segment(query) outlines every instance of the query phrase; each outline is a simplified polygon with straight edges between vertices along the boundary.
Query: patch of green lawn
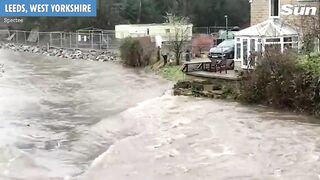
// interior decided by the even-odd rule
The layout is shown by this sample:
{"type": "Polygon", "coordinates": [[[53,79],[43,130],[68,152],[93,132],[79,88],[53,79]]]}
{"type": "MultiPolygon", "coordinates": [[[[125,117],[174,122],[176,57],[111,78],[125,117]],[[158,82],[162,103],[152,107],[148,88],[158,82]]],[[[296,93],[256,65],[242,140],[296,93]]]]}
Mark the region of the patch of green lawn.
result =
{"type": "Polygon", "coordinates": [[[174,81],[180,81],[185,79],[185,75],[181,70],[181,66],[173,66],[170,65],[163,67],[160,71],[161,76],[169,80],[174,81]]]}

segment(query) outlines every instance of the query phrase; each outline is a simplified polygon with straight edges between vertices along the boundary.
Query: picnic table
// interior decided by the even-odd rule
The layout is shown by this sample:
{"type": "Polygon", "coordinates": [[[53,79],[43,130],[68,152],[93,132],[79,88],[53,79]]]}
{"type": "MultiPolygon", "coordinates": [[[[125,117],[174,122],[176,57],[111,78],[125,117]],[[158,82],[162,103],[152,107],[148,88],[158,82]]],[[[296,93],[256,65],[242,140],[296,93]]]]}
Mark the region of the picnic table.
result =
{"type": "Polygon", "coordinates": [[[208,59],[198,59],[200,60],[196,60],[188,61],[187,63],[187,61],[183,63],[183,66],[182,71],[187,72],[189,72],[190,68],[190,66],[197,66],[197,68],[206,71],[204,70],[211,71],[212,71],[212,61],[208,59]]]}

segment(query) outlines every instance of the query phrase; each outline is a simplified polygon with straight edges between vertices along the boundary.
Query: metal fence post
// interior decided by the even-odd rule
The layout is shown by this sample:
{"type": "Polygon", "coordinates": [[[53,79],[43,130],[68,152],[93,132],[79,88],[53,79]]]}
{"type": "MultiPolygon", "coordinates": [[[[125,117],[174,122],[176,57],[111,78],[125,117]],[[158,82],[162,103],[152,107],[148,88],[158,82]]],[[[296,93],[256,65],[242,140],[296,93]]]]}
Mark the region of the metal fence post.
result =
{"type": "Polygon", "coordinates": [[[72,34],[73,33],[69,32],[69,48],[72,48],[72,34]]]}
{"type": "Polygon", "coordinates": [[[16,43],[18,43],[18,31],[14,32],[16,33],[16,43]]]}
{"type": "Polygon", "coordinates": [[[24,41],[25,45],[27,41],[26,32],[27,31],[24,31],[24,41]]]}
{"type": "Polygon", "coordinates": [[[37,43],[39,47],[40,45],[40,32],[36,33],[38,34],[38,43],[37,43]]]}
{"type": "Polygon", "coordinates": [[[78,48],[78,41],[79,39],[78,40],[79,36],[78,38],[79,35],[77,31],[76,33],[76,48],[78,48]]]}
{"type": "Polygon", "coordinates": [[[49,36],[49,43],[51,47],[52,45],[52,33],[50,31],[49,36]]]}
{"type": "Polygon", "coordinates": [[[62,49],[63,45],[62,33],[60,33],[60,46],[62,49]]]}
{"type": "Polygon", "coordinates": [[[110,42],[109,33],[107,36],[107,49],[111,48],[110,47],[110,42]]]}
{"type": "Polygon", "coordinates": [[[99,43],[100,46],[99,47],[101,51],[102,47],[102,37],[103,33],[104,32],[100,33],[100,45],[99,43]]]}
{"type": "Polygon", "coordinates": [[[94,39],[93,41],[94,36],[93,38],[94,35],[92,31],[91,36],[91,49],[93,49],[93,48],[94,39]]]}

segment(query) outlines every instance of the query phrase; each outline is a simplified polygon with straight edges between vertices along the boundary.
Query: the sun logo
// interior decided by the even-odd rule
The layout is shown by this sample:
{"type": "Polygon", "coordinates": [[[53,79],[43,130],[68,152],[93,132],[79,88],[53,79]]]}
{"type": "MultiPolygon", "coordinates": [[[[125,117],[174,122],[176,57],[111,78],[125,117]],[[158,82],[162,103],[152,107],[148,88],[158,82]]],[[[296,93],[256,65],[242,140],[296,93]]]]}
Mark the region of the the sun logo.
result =
{"type": "Polygon", "coordinates": [[[313,16],[317,15],[318,8],[317,7],[305,6],[295,6],[290,4],[286,4],[281,7],[281,14],[283,15],[287,15],[304,16],[313,16]]]}

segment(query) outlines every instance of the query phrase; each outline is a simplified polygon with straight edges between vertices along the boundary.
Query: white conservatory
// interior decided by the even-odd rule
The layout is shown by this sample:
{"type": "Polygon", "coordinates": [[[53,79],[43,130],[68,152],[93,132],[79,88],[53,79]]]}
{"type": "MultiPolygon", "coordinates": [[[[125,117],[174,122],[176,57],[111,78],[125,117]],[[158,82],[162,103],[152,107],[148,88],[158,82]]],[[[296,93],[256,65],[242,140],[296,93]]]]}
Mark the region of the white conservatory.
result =
{"type": "Polygon", "coordinates": [[[237,70],[244,69],[253,69],[256,64],[256,60],[252,61],[250,57],[254,53],[260,53],[265,52],[265,50],[272,47],[277,49],[282,53],[288,49],[294,49],[298,50],[299,46],[299,34],[296,30],[280,21],[280,19],[276,18],[271,18],[268,20],[263,22],[240,31],[235,33],[235,67],[237,70]]]}

